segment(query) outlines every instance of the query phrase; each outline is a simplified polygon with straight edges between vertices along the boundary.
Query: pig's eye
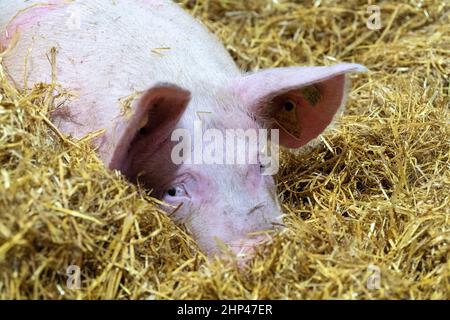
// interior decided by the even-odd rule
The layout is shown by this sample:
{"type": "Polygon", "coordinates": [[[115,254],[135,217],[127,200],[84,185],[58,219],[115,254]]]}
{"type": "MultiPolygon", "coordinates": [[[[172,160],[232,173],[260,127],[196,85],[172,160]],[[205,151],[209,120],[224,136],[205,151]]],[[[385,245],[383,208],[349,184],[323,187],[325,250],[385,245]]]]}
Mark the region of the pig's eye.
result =
{"type": "Polygon", "coordinates": [[[182,197],[186,195],[186,193],[183,187],[179,186],[175,187],[172,187],[170,188],[166,191],[165,195],[169,197],[182,197]]]}

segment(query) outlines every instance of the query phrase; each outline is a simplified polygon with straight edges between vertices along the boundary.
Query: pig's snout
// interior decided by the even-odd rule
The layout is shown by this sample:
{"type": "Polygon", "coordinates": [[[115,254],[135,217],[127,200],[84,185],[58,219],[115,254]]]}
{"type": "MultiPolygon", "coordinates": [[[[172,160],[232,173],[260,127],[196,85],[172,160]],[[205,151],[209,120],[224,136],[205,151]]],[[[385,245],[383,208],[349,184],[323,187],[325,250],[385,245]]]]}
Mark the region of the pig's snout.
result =
{"type": "Polygon", "coordinates": [[[253,237],[242,239],[230,242],[228,246],[232,253],[240,260],[245,261],[252,258],[257,250],[258,246],[261,246],[269,241],[270,237],[267,235],[261,235],[253,237]]]}

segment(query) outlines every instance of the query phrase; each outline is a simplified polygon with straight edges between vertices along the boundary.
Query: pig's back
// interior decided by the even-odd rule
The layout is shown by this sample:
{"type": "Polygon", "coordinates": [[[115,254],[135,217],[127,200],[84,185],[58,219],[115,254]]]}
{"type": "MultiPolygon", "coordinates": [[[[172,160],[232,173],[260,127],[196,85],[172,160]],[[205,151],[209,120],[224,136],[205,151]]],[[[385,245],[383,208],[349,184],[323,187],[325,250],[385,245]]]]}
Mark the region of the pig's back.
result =
{"type": "MultiPolygon", "coordinates": [[[[21,30],[18,45],[3,60],[8,72],[19,85],[24,83],[25,62],[27,59],[28,84],[39,82],[51,82],[51,67],[49,61],[51,48],[57,48],[57,81],[65,87],[70,88],[77,97],[70,105],[70,112],[65,114],[55,121],[63,131],[76,137],[80,137],[92,131],[109,128],[121,112],[119,100],[146,89],[157,83],[164,82],[173,83],[188,89],[199,95],[210,92],[226,83],[232,77],[238,76],[239,72],[226,50],[199,23],[173,3],[161,0],[103,1],[78,1],[68,4],[63,1],[52,1],[55,5],[46,8],[34,7],[25,11],[11,21],[16,12],[41,1],[0,0],[0,12],[6,12],[0,16],[0,27],[3,31],[8,23],[10,33],[17,24],[21,30]]],[[[2,30],[0,42],[5,44],[10,41],[2,30]]]]}

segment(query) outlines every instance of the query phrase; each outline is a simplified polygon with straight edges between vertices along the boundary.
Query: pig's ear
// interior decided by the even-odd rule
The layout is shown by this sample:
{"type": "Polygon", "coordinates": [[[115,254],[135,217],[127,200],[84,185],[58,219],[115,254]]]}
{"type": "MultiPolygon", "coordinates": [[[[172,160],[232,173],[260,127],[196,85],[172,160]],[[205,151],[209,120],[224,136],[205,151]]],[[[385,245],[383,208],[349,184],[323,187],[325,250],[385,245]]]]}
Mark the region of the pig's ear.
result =
{"type": "Polygon", "coordinates": [[[321,134],[332,121],[336,113],[345,102],[346,90],[346,74],[350,72],[362,72],[368,70],[364,67],[356,64],[338,64],[333,66],[323,67],[300,67],[278,68],[265,70],[242,77],[234,85],[234,91],[245,107],[249,109],[264,126],[269,128],[280,129],[280,144],[289,148],[298,148],[304,145],[321,134]]]}
{"type": "Polygon", "coordinates": [[[135,99],[131,106],[131,110],[127,111],[121,118],[115,127],[112,138],[112,156],[109,166],[110,169],[125,170],[129,159],[128,154],[132,146],[138,139],[141,143],[145,139],[145,152],[151,153],[157,150],[158,146],[168,138],[177,124],[184,112],[190,100],[190,92],[173,85],[162,84],[151,88],[144,93],[139,99],[135,99]]]}

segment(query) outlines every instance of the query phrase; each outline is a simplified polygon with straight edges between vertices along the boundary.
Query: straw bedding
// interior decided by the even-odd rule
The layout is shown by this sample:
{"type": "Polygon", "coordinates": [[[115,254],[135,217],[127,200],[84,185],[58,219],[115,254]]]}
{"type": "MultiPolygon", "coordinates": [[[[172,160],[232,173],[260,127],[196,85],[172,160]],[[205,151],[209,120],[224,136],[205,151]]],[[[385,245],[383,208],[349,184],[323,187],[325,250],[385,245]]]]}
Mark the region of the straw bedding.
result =
{"type": "Polygon", "coordinates": [[[299,154],[282,153],[282,169],[277,177],[278,189],[286,215],[284,221],[286,225],[246,268],[240,270],[232,263],[206,259],[186,232],[158,210],[155,200],[143,190],[126,182],[119,174],[107,171],[89,146],[90,136],[81,141],[72,141],[61,135],[48,120],[50,111],[65,100],[65,91],[56,84],[39,85],[25,92],[20,92],[0,69],[0,299],[231,299],[238,298],[261,299],[450,299],[450,197],[450,158],[449,105],[450,43],[449,6],[447,1],[380,1],[382,29],[367,29],[367,1],[199,0],[181,4],[207,25],[223,42],[243,70],[306,64],[327,65],[343,61],[365,64],[371,71],[354,77],[348,104],[339,126],[323,135],[316,147],[299,154]],[[81,286],[73,291],[67,287],[67,268],[70,264],[80,266],[81,286]]]}

